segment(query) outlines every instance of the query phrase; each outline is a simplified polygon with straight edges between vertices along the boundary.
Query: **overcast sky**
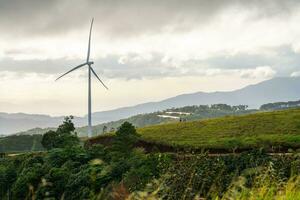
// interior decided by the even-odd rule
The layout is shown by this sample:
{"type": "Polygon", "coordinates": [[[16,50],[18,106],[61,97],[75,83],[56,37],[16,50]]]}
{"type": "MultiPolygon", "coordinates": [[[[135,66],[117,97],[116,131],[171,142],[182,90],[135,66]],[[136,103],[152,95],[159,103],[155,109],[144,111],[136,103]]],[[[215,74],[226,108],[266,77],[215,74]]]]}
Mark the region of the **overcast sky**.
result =
{"type": "Polygon", "coordinates": [[[99,111],[151,101],[155,101],[180,94],[201,91],[226,91],[236,89],[278,76],[300,76],[300,1],[294,0],[187,0],[151,0],[53,0],[49,1],[33,0],[0,0],[0,112],[16,112],[39,113],[55,115],[85,115],[87,108],[87,69],[83,68],[54,83],[54,80],[62,73],[85,60],[87,48],[88,33],[91,17],[95,17],[92,39],[91,57],[95,62],[94,68],[111,90],[105,91],[97,81],[93,80],[93,111],[99,111]]]}

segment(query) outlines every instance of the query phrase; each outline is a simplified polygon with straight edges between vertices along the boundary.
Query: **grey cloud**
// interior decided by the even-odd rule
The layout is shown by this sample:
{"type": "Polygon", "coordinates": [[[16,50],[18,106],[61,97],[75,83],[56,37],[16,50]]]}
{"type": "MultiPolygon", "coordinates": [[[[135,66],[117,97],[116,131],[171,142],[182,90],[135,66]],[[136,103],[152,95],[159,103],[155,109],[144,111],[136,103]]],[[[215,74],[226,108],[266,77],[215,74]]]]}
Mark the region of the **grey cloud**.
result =
{"type": "MultiPolygon", "coordinates": [[[[95,62],[94,68],[102,77],[113,78],[136,79],[159,77],[168,77],[194,75],[202,75],[206,73],[206,69],[210,74],[215,74],[214,70],[217,69],[222,70],[222,74],[233,70],[254,69],[259,66],[269,66],[276,71],[278,76],[287,76],[296,71],[300,71],[300,58],[298,54],[292,50],[291,46],[282,46],[271,50],[275,52],[271,55],[273,56],[261,54],[254,55],[244,54],[237,54],[233,56],[221,55],[202,60],[198,59],[190,60],[179,63],[174,62],[171,60],[163,63],[164,55],[157,53],[153,53],[148,56],[136,54],[120,55],[110,55],[104,58],[96,59],[95,62]]],[[[31,72],[45,74],[60,74],[82,62],[84,60],[67,60],[63,58],[52,60],[15,60],[7,58],[0,61],[0,71],[11,71],[21,73],[31,72]]]]}
{"type": "Polygon", "coordinates": [[[15,60],[10,58],[6,58],[1,60],[0,61],[0,71],[8,71],[22,73],[28,73],[35,72],[33,73],[53,74],[58,73],[68,69],[73,66],[77,66],[75,65],[82,62],[83,61],[75,60],[57,59],[53,60],[49,59],[50,60],[15,60]]]}
{"type": "Polygon", "coordinates": [[[227,72],[225,71],[254,69],[261,66],[270,66],[275,71],[277,76],[288,76],[295,71],[300,71],[300,55],[294,51],[290,45],[284,45],[286,46],[281,46],[271,49],[272,53],[271,55],[267,54],[246,54],[242,53],[231,56],[224,54],[205,59],[191,59],[177,64],[176,61],[170,60],[167,62],[162,62],[164,55],[156,53],[152,53],[152,59],[148,60],[146,59],[142,59],[135,61],[137,59],[131,59],[140,56],[137,54],[131,54],[126,56],[129,58],[125,64],[121,64],[118,62],[121,56],[117,55],[111,56],[103,60],[96,61],[96,66],[99,66],[105,76],[112,78],[118,77],[131,79],[130,78],[168,77],[192,75],[202,75],[206,73],[205,71],[214,74],[213,71],[216,69],[222,70],[222,74],[227,72]]]}
{"type": "Polygon", "coordinates": [[[276,15],[289,14],[298,6],[299,1],[293,0],[254,0],[250,1],[238,0],[188,0],[184,1],[180,0],[155,0],[151,1],[141,0],[74,0],[53,0],[49,1],[33,0],[0,0],[0,29],[1,35],[22,37],[27,36],[37,36],[42,37],[49,34],[63,34],[69,31],[76,30],[88,25],[87,21],[89,21],[93,15],[96,19],[97,27],[99,33],[114,37],[122,37],[135,36],[140,34],[157,33],[166,29],[173,31],[185,31],[199,25],[208,23],[224,10],[229,7],[235,6],[244,9],[250,9],[256,11],[258,17],[267,17],[276,15]]]}
{"type": "Polygon", "coordinates": [[[163,77],[172,76],[180,74],[173,66],[161,62],[163,55],[157,53],[153,53],[150,60],[148,59],[144,59],[143,56],[136,54],[130,54],[126,55],[127,60],[125,63],[121,63],[120,60],[123,56],[118,56],[114,55],[110,56],[104,60],[99,60],[97,65],[100,69],[104,69],[103,74],[111,79],[116,77],[130,79],[136,79],[156,77],[163,77]]]}
{"type": "Polygon", "coordinates": [[[36,49],[30,48],[21,49],[13,48],[8,48],[10,49],[5,49],[4,51],[4,55],[8,56],[9,57],[19,56],[30,55],[38,53],[41,53],[41,51],[36,49]]]}
{"type": "MultiPolygon", "coordinates": [[[[175,76],[182,75],[180,71],[181,69],[170,65],[166,63],[162,63],[161,61],[163,57],[162,55],[154,53],[151,60],[147,60],[141,59],[137,60],[135,59],[141,55],[135,54],[130,54],[125,56],[130,59],[125,63],[120,63],[120,58],[124,55],[111,55],[105,58],[101,59],[96,59],[93,67],[103,78],[103,76],[111,78],[137,79],[154,77],[175,76]]],[[[27,73],[54,74],[59,74],[64,72],[68,70],[82,62],[82,60],[67,60],[63,58],[62,59],[46,60],[14,60],[10,58],[6,58],[0,61],[0,71],[6,71],[15,72],[20,75],[27,73]]]]}
{"type": "MultiPolygon", "coordinates": [[[[242,53],[231,56],[223,55],[212,57],[208,59],[202,60],[201,63],[207,67],[213,67],[229,69],[236,68],[244,69],[247,68],[253,68],[257,66],[271,66],[282,76],[286,76],[296,70],[300,70],[300,59],[299,54],[294,51],[290,45],[284,45],[276,48],[268,49],[273,53],[271,55],[265,54],[250,54],[242,53]]],[[[193,61],[199,65],[199,61],[193,61]]]]}

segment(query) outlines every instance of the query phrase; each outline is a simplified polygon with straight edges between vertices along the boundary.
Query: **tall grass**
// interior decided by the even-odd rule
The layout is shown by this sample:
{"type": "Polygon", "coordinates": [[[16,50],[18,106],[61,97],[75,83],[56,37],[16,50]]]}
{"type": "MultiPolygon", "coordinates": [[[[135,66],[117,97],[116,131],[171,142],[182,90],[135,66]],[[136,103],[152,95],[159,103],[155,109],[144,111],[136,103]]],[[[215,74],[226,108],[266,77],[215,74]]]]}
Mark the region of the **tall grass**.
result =
{"type": "Polygon", "coordinates": [[[244,184],[245,183],[242,179],[236,182],[234,188],[230,188],[225,195],[221,198],[217,197],[216,200],[222,199],[223,200],[300,200],[300,176],[290,178],[286,183],[275,182],[269,181],[272,179],[264,180],[258,180],[257,184],[260,186],[256,186],[249,188],[245,187],[244,184]]]}
{"type": "Polygon", "coordinates": [[[295,154],[292,159],[284,156],[270,157],[268,158],[264,156],[254,155],[247,158],[245,154],[242,159],[220,157],[215,159],[204,156],[206,155],[194,157],[190,160],[186,159],[177,160],[166,172],[160,179],[154,180],[143,190],[132,193],[127,199],[134,200],[145,199],[143,200],[164,199],[171,200],[175,199],[186,200],[300,200],[300,168],[299,157],[295,154]],[[237,165],[245,165],[247,165],[238,169],[237,165]],[[220,161],[223,159],[228,162],[220,161]]]}
{"type": "MultiPolygon", "coordinates": [[[[263,179],[259,180],[257,178],[257,185],[250,188],[245,187],[245,178],[241,177],[233,183],[234,186],[227,191],[223,197],[216,197],[215,200],[300,200],[300,176],[296,176],[291,178],[287,182],[283,183],[277,182],[273,182],[268,178],[264,180],[263,179]]],[[[156,185],[157,187],[154,191],[152,183],[149,187],[152,188],[141,192],[136,192],[127,197],[128,200],[148,200],[163,199],[163,194],[158,191],[163,190],[163,186],[158,184],[156,179],[156,185]],[[151,192],[148,190],[152,190],[151,192]]],[[[205,200],[206,198],[201,197],[197,195],[193,198],[196,200],[205,200]]],[[[188,199],[184,194],[181,199],[183,200],[188,199]]]]}

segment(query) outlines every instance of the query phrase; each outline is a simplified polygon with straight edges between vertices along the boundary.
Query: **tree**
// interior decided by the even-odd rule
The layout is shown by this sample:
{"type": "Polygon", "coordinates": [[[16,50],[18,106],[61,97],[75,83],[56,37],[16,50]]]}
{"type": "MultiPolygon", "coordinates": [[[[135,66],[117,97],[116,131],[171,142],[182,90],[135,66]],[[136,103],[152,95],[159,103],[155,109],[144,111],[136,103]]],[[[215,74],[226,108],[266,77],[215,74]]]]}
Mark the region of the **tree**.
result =
{"type": "Polygon", "coordinates": [[[140,137],[137,133],[135,128],[132,124],[128,122],[124,122],[119,128],[116,132],[112,147],[112,150],[118,152],[123,155],[127,155],[131,152],[134,147],[134,145],[138,140],[139,136],[140,137]]]}
{"type": "Polygon", "coordinates": [[[72,123],[72,119],[75,117],[71,116],[68,116],[64,118],[63,124],[59,125],[59,126],[56,132],[59,134],[63,134],[67,133],[70,134],[75,131],[75,127],[73,121],[72,123]]]}
{"type": "Polygon", "coordinates": [[[104,135],[107,131],[107,126],[104,125],[103,128],[102,132],[104,135]]]}
{"type": "Polygon", "coordinates": [[[55,142],[58,136],[59,135],[55,132],[57,131],[53,131],[51,130],[49,131],[44,134],[41,142],[44,148],[48,150],[49,150],[55,147],[55,142]]]}
{"type": "Polygon", "coordinates": [[[64,148],[64,147],[77,145],[79,144],[79,140],[77,136],[76,131],[74,134],[75,127],[72,121],[73,117],[74,116],[68,116],[70,117],[65,117],[63,124],[60,125],[56,131],[52,131],[52,130],[49,131],[44,134],[41,142],[44,148],[48,149],[49,150],[53,148],[64,148]]]}

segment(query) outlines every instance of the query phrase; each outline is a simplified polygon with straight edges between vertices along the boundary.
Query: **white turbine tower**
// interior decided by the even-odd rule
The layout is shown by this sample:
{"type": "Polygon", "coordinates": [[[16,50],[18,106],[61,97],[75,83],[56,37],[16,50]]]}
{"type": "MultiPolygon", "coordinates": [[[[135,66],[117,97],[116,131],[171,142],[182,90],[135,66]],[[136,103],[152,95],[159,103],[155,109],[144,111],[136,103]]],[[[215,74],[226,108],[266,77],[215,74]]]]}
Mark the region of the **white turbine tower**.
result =
{"type": "Polygon", "coordinates": [[[98,79],[105,88],[108,89],[106,86],[98,76],[94,70],[91,65],[95,63],[92,61],[90,61],[90,53],[91,35],[92,29],[94,18],[93,18],[91,22],[90,30],[89,34],[88,49],[86,62],[83,63],[75,67],[62,75],[56,79],[56,81],[69,73],[78,69],[86,65],[88,66],[88,137],[91,137],[92,135],[92,130],[91,107],[91,73],[93,73],[97,79],[98,79]]]}

